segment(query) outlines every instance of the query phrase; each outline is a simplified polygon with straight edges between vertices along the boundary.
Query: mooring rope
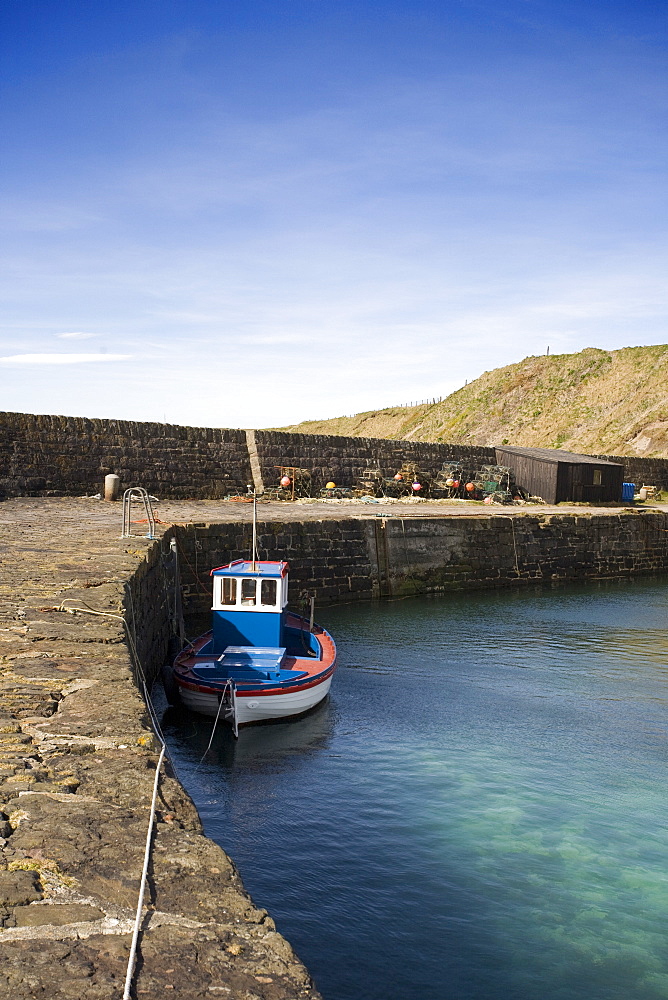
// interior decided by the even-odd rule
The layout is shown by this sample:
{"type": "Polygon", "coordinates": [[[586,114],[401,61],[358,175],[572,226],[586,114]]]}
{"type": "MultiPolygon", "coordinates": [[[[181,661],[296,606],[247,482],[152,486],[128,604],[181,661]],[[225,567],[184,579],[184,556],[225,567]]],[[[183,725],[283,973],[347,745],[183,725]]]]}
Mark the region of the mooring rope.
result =
{"type": "Polygon", "coordinates": [[[515,531],[514,518],[506,515],[507,519],[510,521],[512,534],[514,552],[515,566],[516,574],[519,579],[520,573],[518,563],[518,558],[515,531]]]}
{"type": "Polygon", "coordinates": [[[123,1000],[130,1000],[130,991],[134,972],[137,946],[142,917],[143,904],[148,868],[150,859],[155,817],[155,813],[161,767],[167,747],[163,743],[156,769],[149,821],[148,825],[141,880],[134,927],[129,956],[123,995],[123,1000]]]}
{"type": "MultiPolygon", "coordinates": [[[[177,538],[176,540],[179,554],[181,555],[194,577],[196,583],[203,593],[208,596],[210,593],[209,585],[203,582],[199,577],[197,563],[197,550],[195,545],[195,568],[191,563],[183,547],[177,538]]],[[[197,540],[195,537],[195,543],[197,540]]]]}
{"type": "MultiPolygon", "coordinates": [[[[73,614],[78,612],[116,619],[123,623],[128,643],[141,683],[146,703],[155,732],[162,746],[165,746],[165,741],[161,726],[151,699],[147,682],[138,653],[136,642],[133,636],[128,622],[124,615],[116,613],[98,611],[86,606],[82,607],[69,607],[65,606],[73,599],[65,599],[59,606],[39,609],[45,611],[51,610],[73,614]]],[[[131,604],[133,605],[131,592],[128,590],[131,604]]],[[[133,627],[134,625],[134,607],[132,607],[133,617],[133,627]]]]}
{"type": "MultiPolygon", "coordinates": [[[[145,890],[153,837],[156,807],[161,769],[167,750],[166,744],[155,709],[151,700],[145,676],[139,658],[135,639],[132,634],[127,620],[122,614],[98,611],[89,607],[67,607],[71,599],[65,599],[58,608],[49,609],[74,614],[78,612],[116,619],[123,623],[128,641],[142,684],[149,714],[153,723],[156,735],[161,745],[161,750],[156,767],[151,803],[138,901],[122,1000],[130,1000],[130,994],[135,968],[137,946],[141,924],[145,890]]],[[[132,592],[128,591],[132,602],[132,592]]],[[[133,613],[133,626],[134,624],[134,608],[133,613]]]]}
{"type": "Polygon", "coordinates": [[[205,751],[195,769],[195,773],[199,769],[212,745],[216,729],[226,692],[230,690],[230,703],[232,699],[232,680],[226,680],[221,696],[219,700],[218,708],[208,745],[205,751]]]}

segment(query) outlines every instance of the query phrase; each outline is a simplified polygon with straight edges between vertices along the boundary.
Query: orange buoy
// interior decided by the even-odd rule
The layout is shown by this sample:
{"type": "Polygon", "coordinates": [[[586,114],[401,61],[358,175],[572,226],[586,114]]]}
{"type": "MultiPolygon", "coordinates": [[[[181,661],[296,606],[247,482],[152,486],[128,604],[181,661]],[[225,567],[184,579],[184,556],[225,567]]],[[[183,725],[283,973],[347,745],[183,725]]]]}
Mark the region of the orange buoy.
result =
{"type": "Polygon", "coordinates": [[[290,479],[287,475],[282,477],[280,481],[280,485],[283,487],[288,487],[291,483],[290,479]]]}
{"type": "Polygon", "coordinates": [[[465,485],[466,492],[473,492],[475,489],[475,485],[470,482],[465,485]]]}
{"type": "Polygon", "coordinates": [[[395,481],[400,481],[404,478],[403,477],[401,473],[397,473],[394,477],[395,481]]]}

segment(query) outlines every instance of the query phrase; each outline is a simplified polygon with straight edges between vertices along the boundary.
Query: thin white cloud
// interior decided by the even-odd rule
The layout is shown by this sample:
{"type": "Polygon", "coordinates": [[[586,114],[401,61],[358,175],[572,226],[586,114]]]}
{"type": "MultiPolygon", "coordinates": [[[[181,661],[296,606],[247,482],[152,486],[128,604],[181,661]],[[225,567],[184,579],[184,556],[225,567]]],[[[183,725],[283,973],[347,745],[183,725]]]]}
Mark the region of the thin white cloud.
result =
{"type": "Polygon", "coordinates": [[[76,339],[81,340],[94,338],[96,335],[92,333],[84,332],[66,332],[58,334],[57,333],[57,337],[61,339],[76,339]]]}
{"type": "Polygon", "coordinates": [[[133,355],[96,353],[82,354],[39,354],[23,354],[0,357],[0,365],[6,366],[45,365],[62,365],[88,363],[122,361],[129,359],[133,355]]]}
{"type": "Polygon", "coordinates": [[[87,229],[103,223],[103,218],[95,210],[87,211],[69,199],[62,201],[38,197],[26,197],[13,190],[11,195],[3,198],[0,202],[0,229],[18,234],[60,234],[87,229]]]}

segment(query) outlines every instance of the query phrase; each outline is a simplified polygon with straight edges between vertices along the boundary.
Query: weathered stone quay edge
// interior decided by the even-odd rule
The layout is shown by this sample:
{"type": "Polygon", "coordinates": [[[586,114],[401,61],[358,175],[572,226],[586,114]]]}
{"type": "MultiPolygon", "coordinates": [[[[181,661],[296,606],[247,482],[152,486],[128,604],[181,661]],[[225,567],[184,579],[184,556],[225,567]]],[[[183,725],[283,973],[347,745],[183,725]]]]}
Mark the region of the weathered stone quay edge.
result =
{"type": "MultiPolygon", "coordinates": [[[[145,671],[153,671],[165,655],[171,595],[169,535],[153,542],[141,537],[120,541],[118,506],[110,517],[91,512],[80,502],[9,501],[0,511],[2,572],[0,584],[0,995],[18,999],[121,998],[139,884],[157,753],[123,622],[116,615],[124,612],[145,671]],[[97,615],[55,611],[62,603],[101,612],[97,615]]],[[[192,802],[168,770],[162,778],[134,995],[150,999],[224,997],[269,1000],[316,1000],[319,996],[307,972],[268,915],[250,900],[230,859],[204,835],[192,802]]]]}
{"type": "MultiPolygon", "coordinates": [[[[285,557],[291,564],[291,591],[294,600],[313,594],[320,603],[521,585],[612,578],[667,571],[668,565],[668,514],[667,510],[574,512],[535,513],[531,511],[487,514],[446,513],[439,515],[408,513],[315,520],[266,521],[258,523],[258,545],[261,558],[285,557]]],[[[238,523],[201,523],[174,529],[184,558],[182,565],[183,591],[190,609],[203,611],[209,608],[209,579],[200,570],[248,554],[250,540],[249,527],[238,523]]]]}
{"type": "MultiPolygon", "coordinates": [[[[121,997],[157,753],[144,703],[139,692],[137,659],[149,679],[163,661],[169,632],[175,580],[169,539],[176,535],[186,598],[190,611],[208,607],[208,568],[248,552],[250,510],[248,504],[160,504],[161,539],[119,539],[119,506],[82,500],[10,500],[0,506],[0,811],[0,992],[13,998],[121,997]],[[103,613],[70,615],[56,610],[62,603],[103,613]],[[124,613],[138,658],[130,651],[120,613],[124,613]]],[[[381,515],[358,506],[261,504],[259,541],[262,557],[291,559],[293,595],[315,592],[321,602],[403,594],[665,572],[668,562],[668,513],[664,510],[519,510],[477,513],[427,504],[384,507],[381,515]]],[[[194,805],[173,776],[162,777],[147,910],[136,979],[136,996],[149,998],[226,996],[275,1000],[318,997],[307,973],[269,917],[248,898],[232,863],[220,848],[203,836],[194,805]]]]}

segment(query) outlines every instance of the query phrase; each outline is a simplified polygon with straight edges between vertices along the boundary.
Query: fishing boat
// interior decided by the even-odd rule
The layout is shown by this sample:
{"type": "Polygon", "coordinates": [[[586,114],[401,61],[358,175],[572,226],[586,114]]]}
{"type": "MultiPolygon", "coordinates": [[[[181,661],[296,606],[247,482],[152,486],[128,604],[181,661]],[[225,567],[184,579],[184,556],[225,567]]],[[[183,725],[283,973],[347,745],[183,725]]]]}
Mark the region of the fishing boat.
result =
{"type": "Polygon", "coordinates": [[[310,710],[325,698],[329,691],[336,664],[336,646],[330,635],[311,620],[287,610],[289,565],[286,561],[237,560],[211,570],[213,584],[212,629],[185,647],[174,660],[172,677],[182,703],[193,711],[230,722],[236,735],[242,725],[297,716],[310,710]]]}

